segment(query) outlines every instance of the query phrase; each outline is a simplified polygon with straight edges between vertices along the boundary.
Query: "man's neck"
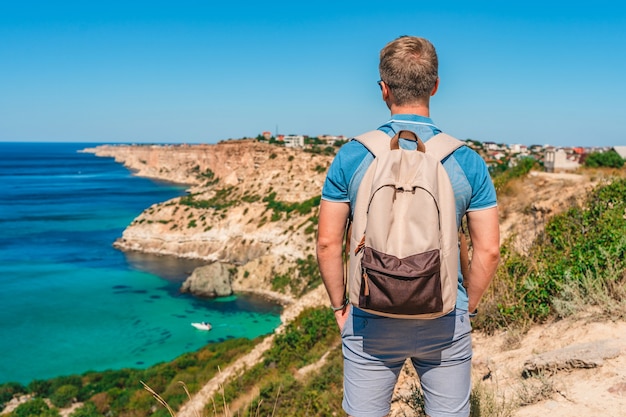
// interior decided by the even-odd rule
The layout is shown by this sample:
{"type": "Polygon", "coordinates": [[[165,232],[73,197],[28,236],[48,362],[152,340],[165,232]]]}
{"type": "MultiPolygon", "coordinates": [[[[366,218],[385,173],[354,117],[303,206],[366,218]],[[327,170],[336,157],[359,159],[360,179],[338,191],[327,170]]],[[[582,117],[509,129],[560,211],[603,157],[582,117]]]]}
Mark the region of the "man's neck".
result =
{"type": "Polygon", "coordinates": [[[398,105],[392,104],[390,107],[391,115],[402,114],[413,114],[425,117],[430,117],[429,110],[429,106],[422,104],[398,105]]]}

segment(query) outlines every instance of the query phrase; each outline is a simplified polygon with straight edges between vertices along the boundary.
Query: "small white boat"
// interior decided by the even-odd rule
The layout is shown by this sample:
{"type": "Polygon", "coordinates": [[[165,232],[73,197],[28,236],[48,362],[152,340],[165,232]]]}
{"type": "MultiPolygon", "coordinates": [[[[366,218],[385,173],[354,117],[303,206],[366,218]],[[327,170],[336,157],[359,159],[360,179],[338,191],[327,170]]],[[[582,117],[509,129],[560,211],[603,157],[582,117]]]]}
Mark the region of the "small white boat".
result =
{"type": "Polygon", "coordinates": [[[197,329],[202,330],[208,331],[211,330],[212,327],[210,323],[204,322],[200,322],[202,323],[191,323],[191,325],[197,329]]]}

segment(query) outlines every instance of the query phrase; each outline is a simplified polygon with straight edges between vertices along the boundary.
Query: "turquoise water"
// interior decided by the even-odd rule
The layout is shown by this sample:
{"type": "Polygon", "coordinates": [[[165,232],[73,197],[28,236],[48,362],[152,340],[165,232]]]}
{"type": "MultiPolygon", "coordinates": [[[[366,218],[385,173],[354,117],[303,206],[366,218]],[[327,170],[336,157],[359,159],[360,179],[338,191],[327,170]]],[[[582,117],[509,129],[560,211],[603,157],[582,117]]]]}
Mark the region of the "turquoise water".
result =
{"type": "Polygon", "coordinates": [[[179,293],[180,284],[200,262],[116,251],[111,245],[135,217],[152,204],[185,194],[183,187],[133,176],[129,171],[109,158],[101,158],[77,151],[94,144],[0,143],[0,383],[14,381],[23,383],[63,375],[128,367],[142,368],[161,362],[171,360],[185,352],[194,351],[207,344],[237,337],[254,337],[272,332],[279,324],[279,307],[252,297],[232,297],[214,300],[203,300],[179,293]],[[189,323],[208,320],[214,326],[210,332],[197,331],[189,323]]]}

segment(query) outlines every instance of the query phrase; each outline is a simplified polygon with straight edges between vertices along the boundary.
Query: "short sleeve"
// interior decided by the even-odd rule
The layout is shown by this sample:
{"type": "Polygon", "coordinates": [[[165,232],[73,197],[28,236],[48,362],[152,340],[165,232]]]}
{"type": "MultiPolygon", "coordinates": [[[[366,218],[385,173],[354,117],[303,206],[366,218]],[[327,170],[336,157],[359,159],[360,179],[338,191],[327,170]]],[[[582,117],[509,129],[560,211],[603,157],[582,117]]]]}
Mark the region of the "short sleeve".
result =
{"type": "Polygon", "coordinates": [[[350,141],[341,147],[330,166],[322,190],[322,199],[335,202],[349,202],[349,195],[348,190],[350,182],[356,170],[365,156],[368,152],[366,148],[357,141],[350,141]]]}
{"type": "Polygon", "coordinates": [[[470,148],[466,148],[466,155],[464,155],[465,164],[464,168],[472,190],[472,194],[469,206],[468,211],[480,210],[490,208],[497,206],[497,198],[495,189],[487,165],[481,156],[470,148]]]}

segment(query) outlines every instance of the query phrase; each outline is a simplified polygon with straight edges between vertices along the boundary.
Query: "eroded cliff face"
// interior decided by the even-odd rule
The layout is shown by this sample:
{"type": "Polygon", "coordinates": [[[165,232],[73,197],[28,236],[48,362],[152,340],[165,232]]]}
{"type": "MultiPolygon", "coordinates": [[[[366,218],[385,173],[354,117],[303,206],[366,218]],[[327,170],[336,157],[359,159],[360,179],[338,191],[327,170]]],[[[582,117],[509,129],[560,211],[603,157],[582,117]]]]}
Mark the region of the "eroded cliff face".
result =
{"type": "Polygon", "coordinates": [[[272,279],[281,275],[291,281],[280,290],[288,295],[298,293],[305,283],[298,283],[298,265],[314,257],[316,224],[321,191],[326,171],[333,157],[256,142],[252,140],[235,140],[213,145],[107,145],[85,150],[103,157],[112,157],[139,175],[191,185],[187,196],[155,204],[147,209],[131,223],[114,245],[121,250],[131,250],[193,258],[232,264],[233,290],[238,291],[272,292],[272,279]]]}

